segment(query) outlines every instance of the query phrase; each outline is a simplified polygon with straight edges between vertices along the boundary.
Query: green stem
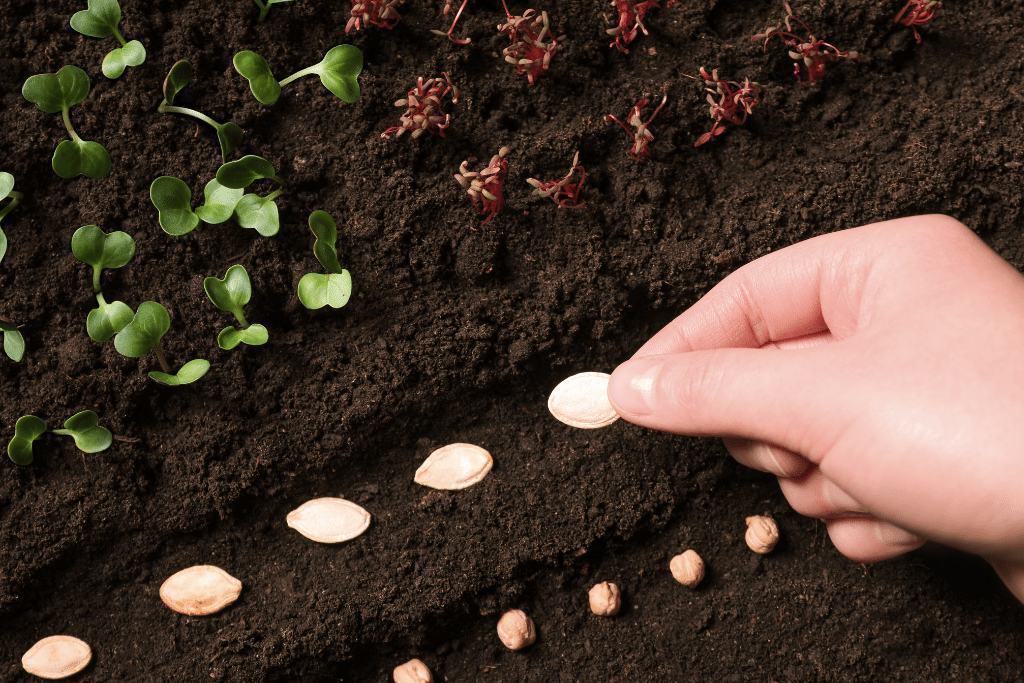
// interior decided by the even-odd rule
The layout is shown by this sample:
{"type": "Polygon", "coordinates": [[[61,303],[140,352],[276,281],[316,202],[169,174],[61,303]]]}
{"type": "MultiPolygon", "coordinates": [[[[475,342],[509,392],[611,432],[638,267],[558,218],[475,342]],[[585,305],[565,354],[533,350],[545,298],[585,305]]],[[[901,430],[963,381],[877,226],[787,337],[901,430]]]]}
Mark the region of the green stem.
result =
{"type": "Polygon", "coordinates": [[[165,374],[171,375],[173,374],[166,360],[161,347],[157,339],[154,344],[154,350],[163,370],[165,374]]]}
{"type": "Polygon", "coordinates": [[[114,34],[119,41],[122,47],[126,46],[127,42],[119,31],[115,27],[114,34]]]}
{"type": "Polygon", "coordinates": [[[12,200],[2,209],[0,209],[0,221],[17,205],[24,196],[22,193],[15,191],[11,191],[7,196],[12,200]]]}
{"type": "Polygon", "coordinates": [[[232,311],[243,330],[248,328],[249,324],[245,318],[242,311],[241,306],[237,309],[232,311]]]}
{"type": "Polygon", "coordinates": [[[165,99],[159,106],[158,109],[161,113],[178,113],[196,118],[210,125],[219,130],[221,125],[211,118],[195,110],[183,107],[168,105],[165,99]]]}
{"type": "Polygon", "coordinates": [[[72,127],[69,116],[69,110],[66,106],[62,110],[62,118],[65,126],[74,141],[79,142],[83,141],[81,139],[72,127]]]}
{"type": "Polygon", "coordinates": [[[99,300],[101,305],[105,305],[106,302],[102,300],[102,296],[100,295],[101,289],[101,267],[93,265],[93,284],[94,292],[99,296],[99,300]]]}
{"type": "Polygon", "coordinates": [[[275,191],[265,196],[264,199],[271,201],[275,199],[280,195],[288,193],[288,190],[282,188],[275,191]]]}
{"type": "Polygon", "coordinates": [[[252,0],[261,11],[258,19],[259,23],[264,21],[268,12],[270,8],[270,4],[269,2],[265,4],[257,0],[252,0]]]}
{"type": "Polygon", "coordinates": [[[281,187],[290,192],[291,187],[289,183],[284,179],[276,175],[270,179],[279,184],[281,187]]]}
{"type": "Polygon", "coordinates": [[[107,304],[101,292],[97,291],[94,292],[99,306],[102,307],[106,306],[107,304]]]}
{"type": "Polygon", "coordinates": [[[318,72],[319,64],[315,65],[299,71],[284,79],[278,82],[282,87],[302,76],[313,74],[318,72]]]}

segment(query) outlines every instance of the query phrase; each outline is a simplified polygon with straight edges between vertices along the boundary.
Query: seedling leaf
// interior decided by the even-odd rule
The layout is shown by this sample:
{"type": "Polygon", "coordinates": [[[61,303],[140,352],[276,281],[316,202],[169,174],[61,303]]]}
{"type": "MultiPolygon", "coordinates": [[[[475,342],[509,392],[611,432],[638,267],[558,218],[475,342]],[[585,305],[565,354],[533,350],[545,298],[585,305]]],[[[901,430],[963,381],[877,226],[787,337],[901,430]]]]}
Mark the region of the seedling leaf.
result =
{"type": "Polygon", "coordinates": [[[1,200],[9,196],[14,188],[15,182],[13,175],[7,172],[0,172],[0,200],[1,200]]]}
{"type": "Polygon", "coordinates": [[[77,66],[67,65],[62,68],[55,74],[40,74],[29,77],[24,84],[22,91],[24,97],[35,104],[42,111],[46,113],[58,113],[65,109],[81,102],[87,97],[90,89],[90,83],[87,74],[77,66]]]}
{"type": "Polygon", "coordinates": [[[121,19],[121,10],[116,0],[88,0],[87,5],[88,9],[76,12],[70,20],[70,24],[73,29],[87,36],[97,38],[104,38],[117,34],[117,28],[121,19]]]}
{"type": "Polygon", "coordinates": [[[175,96],[190,83],[193,75],[193,69],[190,63],[186,60],[180,60],[174,64],[164,81],[163,86],[163,92],[164,98],[168,105],[173,105],[175,96]]]}
{"type": "Polygon", "coordinates": [[[238,125],[233,122],[227,122],[216,127],[218,139],[222,152],[222,156],[225,160],[229,153],[241,145],[244,135],[243,131],[238,125]]]}
{"type": "Polygon", "coordinates": [[[169,329],[170,325],[169,315],[166,309],[158,303],[150,301],[141,303],[132,321],[115,335],[115,347],[118,352],[125,356],[138,358],[147,355],[169,329]]]}
{"type": "Polygon", "coordinates": [[[345,305],[350,298],[352,285],[351,276],[346,269],[340,273],[322,274],[310,273],[303,276],[300,280],[298,287],[298,298],[307,308],[317,309],[329,304],[332,308],[339,308],[345,305]]]}
{"type": "Polygon", "coordinates": [[[243,188],[236,189],[223,187],[217,180],[213,179],[204,188],[205,204],[195,209],[195,214],[203,221],[209,224],[220,224],[229,219],[234,211],[236,205],[245,193],[243,188]]]}
{"type": "Polygon", "coordinates": [[[219,184],[229,189],[242,189],[259,179],[275,178],[276,172],[271,163],[260,157],[253,155],[248,155],[236,161],[226,163],[219,167],[216,174],[216,179],[219,184]]]}
{"type": "Polygon", "coordinates": [[[233,59],[233,64],[238,72],[249,81],[251,91],[259,102],[269,105],[275,103],[280,95],[281,87],[273,75],[268,63],[263,57],[254,52],[245,50],[236,54],[233,59]]]}
{"type": "Polygon", "coordinates": [[[239,330],[232,326],[225,328],[218,334],[217,341],[220,348],[224,350],[230,350],[242,343],[249,345],[264,345],[268,340],[269,336],[265,327],[259,324],[252,324],[247,328],[239,330]]]}
{"type": "Polygon", "coordinates": [[[147,373],[150,377],[159,383],[171,386],[176,386],[191,383],[197,380],[207,373],[210,367],[210,363],[203,359],[195,359],[184,364],[176,374],[170,374],[154,371],[147,373]]]}
{"type": "Polygon", "coordinates": [[[251,285],[249,277],[243,265],[234,265],[228,269],[224,278],[206,277],[203,282],[204,289],[212,303],[220,310],[240,315],[244,305],[248,303],[251,297],[251,285]]]}
{"type": "MultiPolygon", "coordinates": [[[[8,198],[11,200],[2,208],[0,208],[0,221],[19,203],[22,197],[21,193],[13,191],[15,181],[12,174],[5,172],[0,172],[0,202],[8,198]]],[[[0,261],[2,261],[7,251],[8,241],[2,230],[0,230],[0,261]]]]}
{"type": "Polygon", "coordinates": [[[54,171],[61,177],[67,179],[83,174],[90,178],[96,179],[106,176],[110,171],[112,166],[108,151],[100,144],[95,142],[82,140],[64,140],[57,147],[53,156],[51,164],[54,171]]]}
{"type": "Polygon", "coordinates": [[[134,314],[130,307],[122,301],[115,301],[107,303],[101,293],[96,293],[98,308],[91,310],[87,317],[87,332],[94,341],[104,343],[127,326],[132,321],[134,314]]]}
{"type": "Polygon", "coordinates": [[[23,358],[25,346],[23,337],[15,324],[7,319],[0,318],[0,331],[3,335],[3,345],[5,353],[14,361],[18,362],[23,358]]]}
{"type": "Polygon", "coordinates": [[[93,267],[93,280],[94,292],[100,292],[100,273],[103,268],[120,268],[127,264],[135,254],[135,244],[133,239],[126,233],[119,231],[106,234],[96,225],[87,225],[81,227],[73,234],[71,247],[74,256],[79,260],[93,267]]]}
{"type": "Polygon", "coordinates": [[[131,40],[122,47],[114,49],[105,56],[101,66],[103,74],[109,79],[115,79],[121,76],[127,66],[139,66],[146,60],[146,51],[142,43],[137,40],[131,40]]]}
{"type": "Polygon", "coordinates": [[[322,61],[314,67],[314,73],[318,74],[323,85],[336,96],[348,103],[355,103],[358,99],[361,92],[356,78],[361,72],[363,65],[363,56],[360,50],[352,45],[345,44],[336,46],[329,50],[322,61]]]}
{"type": "Polygon", "coordinates": [[[316,257],[323,266],[333,273],[341,274],[343,270],[337,257],[336,247],[337,233],[336,225],[332,217],[326,211],[318,210],[312,213],[309,218],[309,227],[317,239],[314,245],[314,253],[316,257]]]}
{"type": "Polygon", "coordinates": [[[98,417],[96,413],[90,410],[86,410],[74,415],[64,422],[64,428],[53,430],[54,434],[72,436],[77,447],[85,453],[96,453],[106,449],[112,444],[112,433],[105,428],[98,426],[98,417]]]}
{"type": "Polygon", "coordinates": [[[33,442],[46,432],[47,426],[43,420],[33,415],[26,415],[18,419],[15,426],[15,435],[8,444],[8,452],[10,459],[15,463],[22,466],[27,466],[33,462],[33,442]]]}
{"type": "Polygon", "coordinates": [[[278,207],[272,199],[251,194],[246,194],[239,201],[235,208],[235,217],[241,227],[249,229],[254,229],[263,236],[273,236],[279,231],[279,220],[278,207]]]}
{"type": "Polygon", "coordinates": [[[191,190],[185,182],[173,176],[161,176],[154,180],[151,186],[151,200],[159,212],[158,220],[164,231],[171,235],[180,236],[190,232],[197,227],[200,218],[191,210],[191,190]]]}

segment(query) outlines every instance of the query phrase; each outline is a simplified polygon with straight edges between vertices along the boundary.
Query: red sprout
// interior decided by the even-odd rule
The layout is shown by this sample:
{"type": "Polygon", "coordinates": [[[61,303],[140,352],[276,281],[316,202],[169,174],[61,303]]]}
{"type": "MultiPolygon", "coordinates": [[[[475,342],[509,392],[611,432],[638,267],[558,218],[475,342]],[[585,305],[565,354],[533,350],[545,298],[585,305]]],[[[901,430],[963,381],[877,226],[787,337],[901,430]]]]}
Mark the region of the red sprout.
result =
{"type": "MultiPolygon", "coordinates": [[[[431,30],[432,33],[448,37],[451,41],[461,45],[465,45],[470,43],[471,39],[467,37],[463,39],[455,38],[452,34],[459,19],[468,1],[464,0],[463,1],[448,31],[435,30],[431,30]]],[[[445,0],[445,5],[443,13],[446,17],[450,12],[454,0],[445,0]]]]}
{"type": "Polygon", "coordinates": [[[393,29],[401,18],[395,8],[398,4],[402,4],[405,0],[351,0],[353,7],[351,11],[351,17],[348,21],[345,30],[346,34],[353,30],[360,30],[364,24],[371,24],[378,27],[389,29],[393,29]]]}
{"type": "Polygon", "coordinates": [[[508,147],[502,147],[497,155],[493,156],[487,168],[479,172],[470,172],[467,168],[468,163],[477,159],[474,157],[462,162],[459,172],[453,176],[467,192],[474,207],[482,215],[487,215],[480,227],[484,226],[492,217],[504,208],[504,200],[502,192],[508,168],[508,160],[504,158],[510,151],[508,147]]]}
{"type": "Polygon", "coordinates": [[[578,151],[574,157],[572,166],[568,174],[560,180],[543,183],[533,178],[529,178],[526,182],[535,188],[531,195],[550,198],[561,208],[577,208],[582,206],[586,203],[580,200],[580,193],[585,177],[585,171],[583,167],[578,165],[578,151]],[[572,175],[578,169],[581,174],[579,182],[574,184],[570,182],[572,175]]]}
{"type": "Polygon", "coordinates": [[[801,84],[814,84],[825,75],[825,58],[848,58],[860,61],[860,54],[855,51],[841,51],[834,46],[821,40],[816,39],[807,26],[801,20],[794,16],[788,2],[783,2],[787,15],[784,20],[786,31],[780,31],[779,27],[771,26],[762,33],[752,36],[751,42],[764,39],[764,49],[766,50],[768,41],[774,37],[779,37],[790,50],[789,55],[792,59],[797,60],[794,64],[794,73],[801,84]],[[791,20],[797,21],[809,36],[805,40],[792,32],[791,20]],[[800,61],[809,69],[806,83],[800,76],[800,61]]]}
{"type": "Polygon", "coordinates": [[[389,128],[381,135],[382,139],[392,133],[396,133],[396,138],[411,130],[411,137],[415,139],[425,132],[437,132],[441,137],[445,137],[444,131],[450,124],[450,114],[445,113],[442,108],[444,97],[452,92],[452,105],[458,102],[459,93],[447,73],[442,72],[443,78],[433,78],[424,82],[422,76],[418,78],[416,87],[408,92],[407,98],[395,101],[395,106],[409,108],[400,118],[401,125],[389,128]]]}
{"type": "Polygon", "coordinates": [[[710,105],[710,116],[715,120],[712,129],[700,137],[693,146],[697,147],[707,142],[713,137],[720,135],[726,131],[723,121],[727,121],[737,125],[743,125],[754,107],[761,103],[760,85],[746,77],[742,83],[719,80],[717,70],[713,70],[710,75],[702,66],[699,71],[706,84],[708,93],[707,100],[710,105]],[[715,102],[715,94],[720,96],[719,101],[715,102]]]}
{"type": "Polygon", "coordinates": [[[917,44],[922,43],[922,38],[916,27],[924,24],[932,19],[936,11],[942,7],[942,2],[938,0],[908,0],[907,4],[901,9],[894,19],[894,22],[912,28],[917,44]]]}
{"type": "Polygon", "coordinates": [[[633,145],[630,150],[630,154],[633,159],[642,162],[650,157],[649,143],[655,139],[647,128],[662,108],[667,100],[666,94],[647,122],[642,122],[640,115],[641,110],[648,104],[649,99],[645,98],[637,102],[631,110],[628,120],[629,124],[637,129],[635,134],[627,128],[624,124],[611,114],[605,116],[604,121],[609,122],[614,121],[620,125],[633,141],[633,145]]]}
{"type": "MultiPolygon", "coordinates": [[[[612,4],[617,10],[619,17],[618,25],[614,28],[605,30],[607,34],[615,36],[615,41],[608,46],[615,47],[627,55],[629,51],[625,46],[632,42],[636,37],[638,28],[647,36],[648,32],[643,23],[643,18],[648,10],[658,7],[659,0],[613,0],[612,4]]],[[[670,7],[677,0],[667,0],[665,7],[670,7]]]]}
{"type": "Polygon", "coordinates": [[[519,75],[526,74],[529,82],[532,86],[540,74],[546,71],[554,54],[560,49],[559,42],[565,39],[565,35],[556,38],[550,34],[549,20],[546,11],[537,16],[533,9],[526,10],[522,16],[513,16],[509,11],[503,0],[508,22],[497,27],[499,31],[509,36],[512,42],[511,46],[503,50],[505,61],[515,65],[519,75]]]}

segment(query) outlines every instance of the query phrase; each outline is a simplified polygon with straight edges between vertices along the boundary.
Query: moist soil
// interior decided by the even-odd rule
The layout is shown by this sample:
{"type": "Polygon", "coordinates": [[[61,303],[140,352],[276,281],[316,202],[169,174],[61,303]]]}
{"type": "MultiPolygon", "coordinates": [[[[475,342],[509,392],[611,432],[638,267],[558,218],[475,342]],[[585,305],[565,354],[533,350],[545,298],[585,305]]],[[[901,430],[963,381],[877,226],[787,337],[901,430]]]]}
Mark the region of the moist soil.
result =
{"type": "Polygon", "coordinates": [[[117,439],[104,453],[82,454],[68,437],[45,434],[30,465],[0,464],[0,682],[28,681],[19,659],[39,638],[64,633],[88,641],[95,654],[81,681],[388,681],[395,666],[417,656],[440,681],[1024,681],[1024,611],[981,560],[934,546],[871,567],[851,562],[834,550],[821,523],[791,511],[772,477],[735,465],[718,440],[660,434],[623,422],[591,432],[559,424],[546,410],[546,396],[562,378],[580,371],[609,371],[732,270],[760,256],[815,235],[900,216],[940,211],[960,219],[1018,268],[1024,266],[1021,206],[1024,2],[949,2],[922,31],[922,42],[892,21],[901,1],[796,2],[793,9],[823,40],[864,53],[861,61],[832,60],[820,85],[800,86],[780,40],[763,49],[749,37],[783,19],[779,1],[686,0],[650,11],[628,54],[608,47],[616,10],[597,0],[545,0],[554,34],[567,36],[548,71],[532,86],[502,59],[504,10],[493,0],[470,1],[454,34],[473,38],[463,47],[429,31],[449,26],[440,0],[405,3],[399,25],[344,34],[351,6],[343,0],[302,0],[273,6],[264,24],[250,2],[123,2],[122,34],[145,43],[148,59],[116,80],[103,78],[99,65],[116,40],[82,37],[67,25],[78,0],[5,0],[0,17],[0,164],[27,197],[2,223],[11,245],[0,269],[0,313],[19,323],[28,347],[21,363],[0,356],[4,442],[20,415],[36,414],[53,429],[79,410],[93,409],[117,439]],[[158,111],[164,75],[181,58],[191,61],[196,74],[177,102],[245,129],[242,153],[266,157],[293,189],[280,198],[281,231],[268,238],[229,222],[176,238],[162,232],[148,192],[153,178],[174,175],[192,187],[195,206],[222,161],[212,127],[158,111]],[[210,373],[192,385],[167,388],[147,378],[156,358],[130,359],[86,336],[85,317],[94,306],[89,269],[70,254],[70,235],[85,223],[129,233],[138,247],[132,262],[102,275],[107,300],[161,302],[171,313],[164,349],[173,367],[198,357],[211,361],[210,373]],[[59,116],[40,112],[20,95],[24,80],[69,64],[88,71],[93,91],[70,115],[79,135],[107,146],[114,170],[100,180],[58,178],[48,159],[65,134],[59,116]],[[310,76],[287,86],[276,106],[259,105],[230,61],[243,48],[261,52],[281,79],[345,41],[365,53],[359,102],[345,105],[310,76]],[[307,310],[295,296],[300,276],[319,271],[306,219],[319,208],[338,221],[338,254],[355,285],[347,307],[307,310]],[[161,604],[158,588],[172,573],[200,563],[220,566],[245,584],[239,602],[211,617],[184,617],[161,604]],[[763,83],[764,100],[747,123],[696,149],[693,142],[712,125],[697,76],[700,66],[763,83]],[[461,91],[445,136],[381,138],[404,110],[393,106],[416,82],[445,72],[461,91]],[[254,285],[246,316],[270,330],[267,345],[220,351],[216,332],[235,321],[205,298],[202,280],[244,264],[254,285]],[[345,496],[373,514],[370,530],[346,544],[318,545],[285,526],[288,511],[321,496],[345,496]],[[494,454],[494,469],[479,485],[453,492],[421,488],[411,476],[433,449],[452,442],[478,443],[494,454]],[[505,210],[484,224],[453,176],[464,159],[478,171],[503,145],[510,148],[505,210]],[[668,99],[653,123],[650,161],[633,161],[628,136],[604,115],[626,119],[633,104],[668,99]],[[586,176],[579,209],[531,196],[526,178],[561,179],[577,151],[586,176]],[[495,637],[497,618],[515,607],[537,622],[537,644],[511,653],[495,637]],[[743,543],[745,516],[768,513],[777,520],[783,539],[772,555],[756,556],[743,543]],[[706,559],[709,575],[695,591],[673,581],[668,559],[691,546],[706,559]],[[602,580],[623,588],[623,610],[613,619],[589,611],[587,590],[602,580]]]}

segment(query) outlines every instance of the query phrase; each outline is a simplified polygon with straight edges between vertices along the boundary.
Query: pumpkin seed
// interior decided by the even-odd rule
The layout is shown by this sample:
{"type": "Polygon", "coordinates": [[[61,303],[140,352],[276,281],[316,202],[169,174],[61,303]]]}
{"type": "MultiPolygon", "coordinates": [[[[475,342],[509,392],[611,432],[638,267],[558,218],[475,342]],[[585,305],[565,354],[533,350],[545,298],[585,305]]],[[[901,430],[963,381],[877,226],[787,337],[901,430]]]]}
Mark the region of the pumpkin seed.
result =
{"type": "Polygon", "coordinates": [[[491,470],[493,463],[492,457],[488,451],[478,446],[462,443],[454,443],[435,450],[422,464],[417,470],[414,477],[416,483],[435,489],[448,490],[464,489],[481,481],[491,470]]]}
{"type": "Polygon", "coordinates": [[[209,615],[219,611],[239,598],[242,587],[242,583],[222,569],[208,565],[198,565],[179,571],[167,579],[162,585],[159,592],[162,601],[171,609],[177,612],[193,616],[209,615]]]}
{"type": "Polygon", "coordinates": [[[59,679],[69,677],[83,670],[90,663],[92,654],[90,646],[80,639],[65,635],[57,635],[44,638],[32,646],[22,657],[22,666],[26,672],[45,679],[59,679]]]}
{"type": "Polygon", "coordinates": [[[619,418],[607,397],[607,390],[610,374],[597,372],[585,372],[569,377],[558,384],[549,396],[548,410],[560,421],[570,426],[585,429],[593,429],[608,426],[619,418]]]}
{"type": "Polygon", "coordinates": [[[370,525],[371,515],[365,509],[345,499],[327,497],[310,500],[287,515],[287,525],[310,539],[322,543],[336,543],[350,540],[362,534],[370,525]]]}

